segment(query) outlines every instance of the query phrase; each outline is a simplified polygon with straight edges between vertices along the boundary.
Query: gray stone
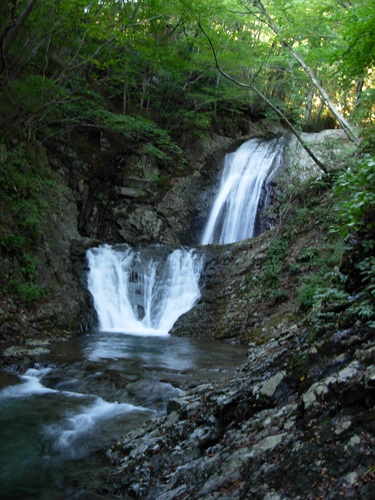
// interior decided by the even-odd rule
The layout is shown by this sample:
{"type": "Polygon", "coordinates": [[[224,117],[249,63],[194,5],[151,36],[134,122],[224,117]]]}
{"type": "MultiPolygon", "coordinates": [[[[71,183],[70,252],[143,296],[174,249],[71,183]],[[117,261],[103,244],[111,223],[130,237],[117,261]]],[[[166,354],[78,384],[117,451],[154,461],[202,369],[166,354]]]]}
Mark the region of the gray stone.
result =
{"type": "Polygon", "coordinates": [[[22,346],[13,346],[4,350],[2,354],[4,357],[17,356],[26,356],[24,355],[31,356],[36,356],[44,354],[48,354],[51,352],[50,349],[47,349],[43,347],[26,348],[22,346]]]}
{"type": "MultiPolygon", "coordinates": [[[[268,492],[263,498],[263,500],[282,500],[282,497],[276,492],[268,492]]],[[[284,498],[285,500],[285,497],[284,498]]]]}
{"type": "Polygon", "coordinates": [[[177,412],[181,410],[181,404],[177,398],[175,399],[169,400],[167,406],[167,413],[168,415],[173,412],[177,412]]]}
{"type": "Polygon", "coordinates": [[[355,355],[356,359],[364,363],[375,361],[375,346],[374,346],[367,349],[361,349],[357,351],[355,355]]]}
{"type": "Polygon", "coordinates": [[[281,371],[269,379],[261,386],[260,390],[260,394],[264,395],[265,396],[272,397],[280,383],[282,382],[285,377],[285,372],[281,371]]]}
{"type": "Polygon", "coordinates": [[[315,405],[326,401],[329,397],[332,387],[347,385],[354,381],[359,373],[358,371],[359,367],[358,361],[354,361],[348,365],[348,366],[337,373],[313,384],[303,396],[303,400],[305,408],[308,409],[315,405]]]}
{"type": "MultiPolygon", "coordinates": [[[[354,151],[355,147],[348,139],[343,130],[333,130],[325,130],[319,133],[301,133],[302,140],[308,144],[316,156],[329,168],[337,168],[341,165],[344,166],[346,158],[354,151]]],[[[291,181],[299,184],[302,181],[312,177],[316,177],[322,173],[318,166],[316,165],[294,136],[287,147],[284,155],[286,164],[291,167],[290,172],[291,181]]]]}
{"type": "Polygon", "coordinates": [[[253,452],[258,452],[267,451],[277,446],[283,439],[286,435],[286,433],[282,433],[277,435],[269,436],[265,438],[254,446],[252,449],[253,452]]]}
{"type": "Polygon", "coordinates": [[[181,485],[175,489],[162,494],[156,497],[155,500],[173,500],[177,498],[185,493],[187,489],[186,485],[181,485]]]}
{"type": "Polygon", "coordinates": [[[120,190],[121,195],[125,197],[136,198],[140,196],[142,196],[146,193],[143,191],[138,189],[125,187],[121,187],[120,190]]]}
{"type": "Polygon", "coordinates": [[[361,440],[359,436],[358,435],[354,435],[349,441],[345,447],[345,449],[349,449],[347,448],[352,447],[360,444],[361,440]]]}
{"type": "Polygon", "coordinates": [[[144,207],[139,207],[133,211],[125,222],[120,224],[125,228],[129,228],[133,233],[139,234],[138,240],[147,242],[148,241],[153,241],[157,239],[160,233],[163,226],[163,222],[157,215],[152,208],[144,207]]]}

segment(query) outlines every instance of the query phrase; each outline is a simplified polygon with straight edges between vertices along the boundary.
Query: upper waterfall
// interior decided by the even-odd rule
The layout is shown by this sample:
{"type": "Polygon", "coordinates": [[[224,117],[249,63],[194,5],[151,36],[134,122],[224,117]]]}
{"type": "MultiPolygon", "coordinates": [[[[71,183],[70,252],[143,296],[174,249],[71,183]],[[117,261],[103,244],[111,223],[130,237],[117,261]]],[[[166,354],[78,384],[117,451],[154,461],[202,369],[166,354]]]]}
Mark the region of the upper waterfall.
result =
{"type": "Polygon", "coordinates": [[[202,265],[202,259],[192,250],[178,249],[166,256],[164,247],[154,247],[137,251],[126,245],[118,245],[114,247],[105,245],[100,247],[88,250],[87,255],[90,270],[88,277],[88,288],[94,299],[94,304],[98,315],[100,331],[123,332],[141,334],[167,334],[179,316],[188,311],[200,296],[200,292],[198,283],[202,265]]]}
{"type": "Polygon", "coordinates": [[[251,139],[243,144],[236,152],[226,155],[219,189],[207,222],[201,243],[204,245],[212,243],[225,244],[243,240],[254,236],[254,230],[259,201],[262,188],[269,174],[281,164],[283,148],[285,143],[285,139],[274,139],[270,141],[262,139],[251,139]]]}

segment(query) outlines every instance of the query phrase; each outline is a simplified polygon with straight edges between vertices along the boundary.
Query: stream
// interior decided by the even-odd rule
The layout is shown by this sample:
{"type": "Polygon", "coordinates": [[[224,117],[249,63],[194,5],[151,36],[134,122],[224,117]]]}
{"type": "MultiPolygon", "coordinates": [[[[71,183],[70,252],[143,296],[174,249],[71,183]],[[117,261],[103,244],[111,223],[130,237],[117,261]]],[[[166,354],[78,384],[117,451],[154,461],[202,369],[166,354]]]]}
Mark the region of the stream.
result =
{"type": "Polygon", "coordinates": [[[104,447],[123,434],[148,420],[165,414],[167,402],[190,384],[205,380],[213,380],[227,376],[246,358],[246,347],[205,340],[179,338],[170,336],[144,336],[94,331],[72,341],[52,344],[53,353],[44,356],[44,361],[24,371],[8,370],[0,374],[0,490],[2,499],[38,499],[49,500],[61,498],[73,499],[84,498],[79,478],[88,471],[93,472],[96,458],[89,455],[104,447]]]}
{"type": "MultiPolygon", "coordinates": [[[[166,412],[168,400],[193,384],[229,376],[246,359],[247,347],[238,345],[201,339],[178,338],[167,334],[177,319],[192,308],[199,301],[201,281],[204,270],[204,249],[170,248],[160,245],[135,249],[127,245],[103,246],[87,251],[88,272],[87,283],[98,318],[98,328],[66,342],[44,343],[38,355],[31,355],[20,365],[9,366],[0,373],[0,488],[2,500],[31,500],[80,499],[87,498],[81,478],[95,474],[95,467],[102,467],[95,452],[104,448],[125,433],[166,412]]],[[[279,166],[283,145],[279,140],[269,141],[251,140],[227,158],[220,189],[208,221],[203,243],[237,241],[252,235],[260,194],[273,168],[279,166]],[[253,214],[251,224],[243,224],[249,214],[253,214]],[[261,177],[254,182],[254,168],[261,177]],[[250,197],[256,186],[257,196],[250,197]]]]}

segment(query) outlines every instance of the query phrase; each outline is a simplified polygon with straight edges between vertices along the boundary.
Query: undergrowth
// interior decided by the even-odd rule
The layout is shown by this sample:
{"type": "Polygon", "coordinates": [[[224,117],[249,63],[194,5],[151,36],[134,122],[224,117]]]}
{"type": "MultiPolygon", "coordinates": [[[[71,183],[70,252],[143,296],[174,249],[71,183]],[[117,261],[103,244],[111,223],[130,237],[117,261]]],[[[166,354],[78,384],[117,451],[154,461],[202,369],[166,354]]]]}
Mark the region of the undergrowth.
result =
{"type": "Polygon", "coordinates": [[[257,297],[258,302],[264,301],[272,306],[295,297],[300,311],[305,313],[313,321],[316,330],[323,329],[328,330],[340,328],[347,328],[359,323],[371,328],[375,326],[375,160],[368,157],[364,159],[350,158],[346,168],[306,183],[298,192],[290,188],[282,192],[273,210],[279,213],[281,223],[275,232],[276,236],[269,245],[263,271],[256,281],[254,277],[249,277],[246,281],[252,288],[252,297],[257,297]],[[356,276],[357,280],[349,279],[348,272],[356,276]],[[355,250],[356,258],[352,258],[355,250]]]}
{"type": "Polygon", "coordinates": [[[56,192],[56,186],[50,171],[39,159],[35,149],[19,144],[8,151],[0,172],[0,187],[2,194],[0,205],[0,294],[9,294],[27,304],[39,299],[45,295],[45,290],[40,287],[37,282],[37,269],[40,262],[36,256],[39,249],[46,214],[51,208],[52,193],[56,192]]]}

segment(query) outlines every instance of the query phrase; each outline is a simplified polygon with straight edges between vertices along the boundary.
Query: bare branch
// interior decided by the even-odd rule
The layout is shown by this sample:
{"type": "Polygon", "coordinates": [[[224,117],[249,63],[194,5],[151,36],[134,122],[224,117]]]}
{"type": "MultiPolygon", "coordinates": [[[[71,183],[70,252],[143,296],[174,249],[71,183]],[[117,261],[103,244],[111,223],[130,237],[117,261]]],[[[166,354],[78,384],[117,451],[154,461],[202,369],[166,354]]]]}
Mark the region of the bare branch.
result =
{"type": "Polygon", "coordinates": [[[275,106],[271,101],[258,90],[253,83],[254,78],[251,83],[244,83],[235,79],[222,70],[219,64],[215,49],[211,40],[202,26],[199,20],[192,9],[186,4],[184,0],[181,0],[188,9],[195,19],[204,36],[206,37],[210,46],[214,57],[216,68],[225,78],[239,86],[244,88],[248,88],[253,91],[274,111],[279,115],[286,124],[308,154],[312,159],[326,174],[329,170],[314,154],[306,143],[302,139],[298,132],[292,124],[285,116],[280,109],[275,106]]]}
{"type": "Polygon", "coordinates": [[[266,20],[267,25],[269,26],[276,35],[280,37],[282,43],[299,63],[306,73],[323,98],[327,106],[333,114],[340,124],[345,133],[352,142],[358,143],[358,139],[354,135],[352,127],[348,122],[339,112],[333,103],[325,89],[322,87],[313,73],[304,61],[283,38],[280,31],[275,24],[260,0],[249,0],[261,11],[266,20]]]}

